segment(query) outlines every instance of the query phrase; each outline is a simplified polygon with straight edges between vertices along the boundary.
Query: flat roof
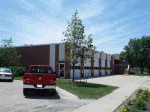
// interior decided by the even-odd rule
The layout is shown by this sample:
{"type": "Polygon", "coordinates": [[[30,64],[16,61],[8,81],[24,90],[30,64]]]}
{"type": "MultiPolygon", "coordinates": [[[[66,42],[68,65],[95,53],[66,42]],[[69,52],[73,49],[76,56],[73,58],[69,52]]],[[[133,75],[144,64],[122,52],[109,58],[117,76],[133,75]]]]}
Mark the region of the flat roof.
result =
{"type": "Polygon", "coordinates": [[[16,46],[12,46],[12,48],[25,47],[40,46],[42,46],[55,44],[63,44],[63,42],[59,43],[54,43],[42,44],[30,45],[26,45],[16,46]]]}

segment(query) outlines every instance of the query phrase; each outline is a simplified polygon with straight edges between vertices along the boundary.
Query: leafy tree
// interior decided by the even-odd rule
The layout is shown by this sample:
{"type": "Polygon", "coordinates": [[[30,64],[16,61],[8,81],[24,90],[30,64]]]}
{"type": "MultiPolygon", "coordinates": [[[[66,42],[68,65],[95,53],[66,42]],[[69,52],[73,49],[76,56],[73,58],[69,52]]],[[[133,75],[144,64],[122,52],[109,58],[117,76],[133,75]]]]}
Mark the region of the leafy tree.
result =
{"type": "Polygon", "coordinates": [[[150,58],[148,57],[150,53],[150,36],[144,36],[140,39],[136,38],[132,39],[130,39],[129,43],[124,48],[125,52],[124,52],[119,55],[123,55],[125,58],[126,60],[127,58],[128,62],[131,66],[132,67],[140,67],[141,71],[141,73],[142,75],[145,67],[147,67],[147,69],[150,65],[149,66],[150,60],[150,58]]]}
{"type": "MultiPolygon", "coordinates": [[[[67,48],[71,49],[71,53],[66,53],[64,60],[70,61],[71,60],[72,60],[71,63],[73,66],[73,83],[74,81],[74,72],[75,64],[79,63],[77,62],[82,62],[78,59],[82,57],[85,62],[87,59],[91,59],[92,60],[88,62],[95,61],[93,58],[94,57],[94,53],[96,53],[99,51],[95,51],[96,47],[91,44],[94,41],[92,40],[94,39],[90,38],[92,34],[91,33],[88,37],[88,39],[87,43],[85,39],[86,35],[84,35],[84,27],[82,23],[82,20],[77,17],[78,11],[77,13],[77,9],[74,14],[73,16],[72,14],[71,22],[67,21],[68,25],[67,30],[64,32],[63,33],[64,36],[68,38],[61,41],[66,41],[64,42],[67,47],[67,48]]],[[[82,67],[81,63],[79,66],[82,67]]]]}
{"type": "Polygon", "coordinates": [[[20,65],[18,62],[20,57],[22,56],[20,55],[18,55],[16,50],[14,49],[16,48],[12,48],[12,42],[13,44],[12,40],[12,36],[9,40],[5,40],[7,39],[0,41],[4,43],[5,44],[1,45],[0,50],[0,63],[1,61],[0,66],[5,66],[6,68],[11,66],[20,65]]]}
{"type": "Polygon", "coordinates": [[[118,55],[122,57],[123,57],[124,60],[126,60],[126,56],[127,56],[125,51],[123,51],[118,55]]]}

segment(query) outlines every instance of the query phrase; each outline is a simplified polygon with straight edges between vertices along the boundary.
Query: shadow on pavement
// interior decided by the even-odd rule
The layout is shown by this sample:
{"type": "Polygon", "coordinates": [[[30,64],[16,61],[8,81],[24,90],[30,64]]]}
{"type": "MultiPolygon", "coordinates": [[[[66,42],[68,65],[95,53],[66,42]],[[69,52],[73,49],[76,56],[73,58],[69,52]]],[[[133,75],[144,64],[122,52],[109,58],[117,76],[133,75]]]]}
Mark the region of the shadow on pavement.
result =
{"type": "Polygon", "coordinates": [[[12,80],[8,80],[0,79],[0,82],[12,82],[12,80]]]}
{"type": "Polygon", "coordinates": [[[47,90],[33,90],[29,92],[31,93],[27,96],[25,96],[25,98],[30,99],[60,99],[60,97],[57,92],[57,90],[55,96],[52,96],[51,92],[47,90]]]}

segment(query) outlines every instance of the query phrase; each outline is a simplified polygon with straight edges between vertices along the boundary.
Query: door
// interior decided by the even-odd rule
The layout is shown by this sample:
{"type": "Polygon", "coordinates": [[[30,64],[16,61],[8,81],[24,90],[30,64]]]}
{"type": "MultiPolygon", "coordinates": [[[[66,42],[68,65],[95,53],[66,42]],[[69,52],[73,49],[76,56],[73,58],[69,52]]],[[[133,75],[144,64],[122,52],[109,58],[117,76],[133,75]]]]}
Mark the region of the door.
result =
{"type": "Polygon", "coordinates": [[[59,63],[59,75],[60,77],[64,77],[65,71],[65,63],[59,63]]]}

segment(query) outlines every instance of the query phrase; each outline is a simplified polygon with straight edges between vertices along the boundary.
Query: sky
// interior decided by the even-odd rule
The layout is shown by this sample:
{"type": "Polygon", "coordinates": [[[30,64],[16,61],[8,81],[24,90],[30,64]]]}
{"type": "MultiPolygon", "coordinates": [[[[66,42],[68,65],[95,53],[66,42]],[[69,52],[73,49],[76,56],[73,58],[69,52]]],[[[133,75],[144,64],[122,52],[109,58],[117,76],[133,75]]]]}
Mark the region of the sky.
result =
{"type": "Polygon", "coordinates": [[[31,44],[36,45],[41,44],[60,43],[64,42],[61,40],[65,38],[62,32],[66,30],[68,25],[66,20],[70,20],[76,9],[78,11],[78,15],[79,19],[81,19],[84,26],[85,34],[87,38],[91,34],[92,34],[91,38],[93,38],[93,44],[96,48],[97,51],[103,51],[108,54],[119,54],[128,43],[131,38],[141,38],[143,35],[146,36],[150,35],[150,10],[149,3],[150,5],[150,0],[0,0],[0,41],[5,39],[9,40],[12,36],[13,46],[21,46],[25,44],[29,45],[31,44]]]}

